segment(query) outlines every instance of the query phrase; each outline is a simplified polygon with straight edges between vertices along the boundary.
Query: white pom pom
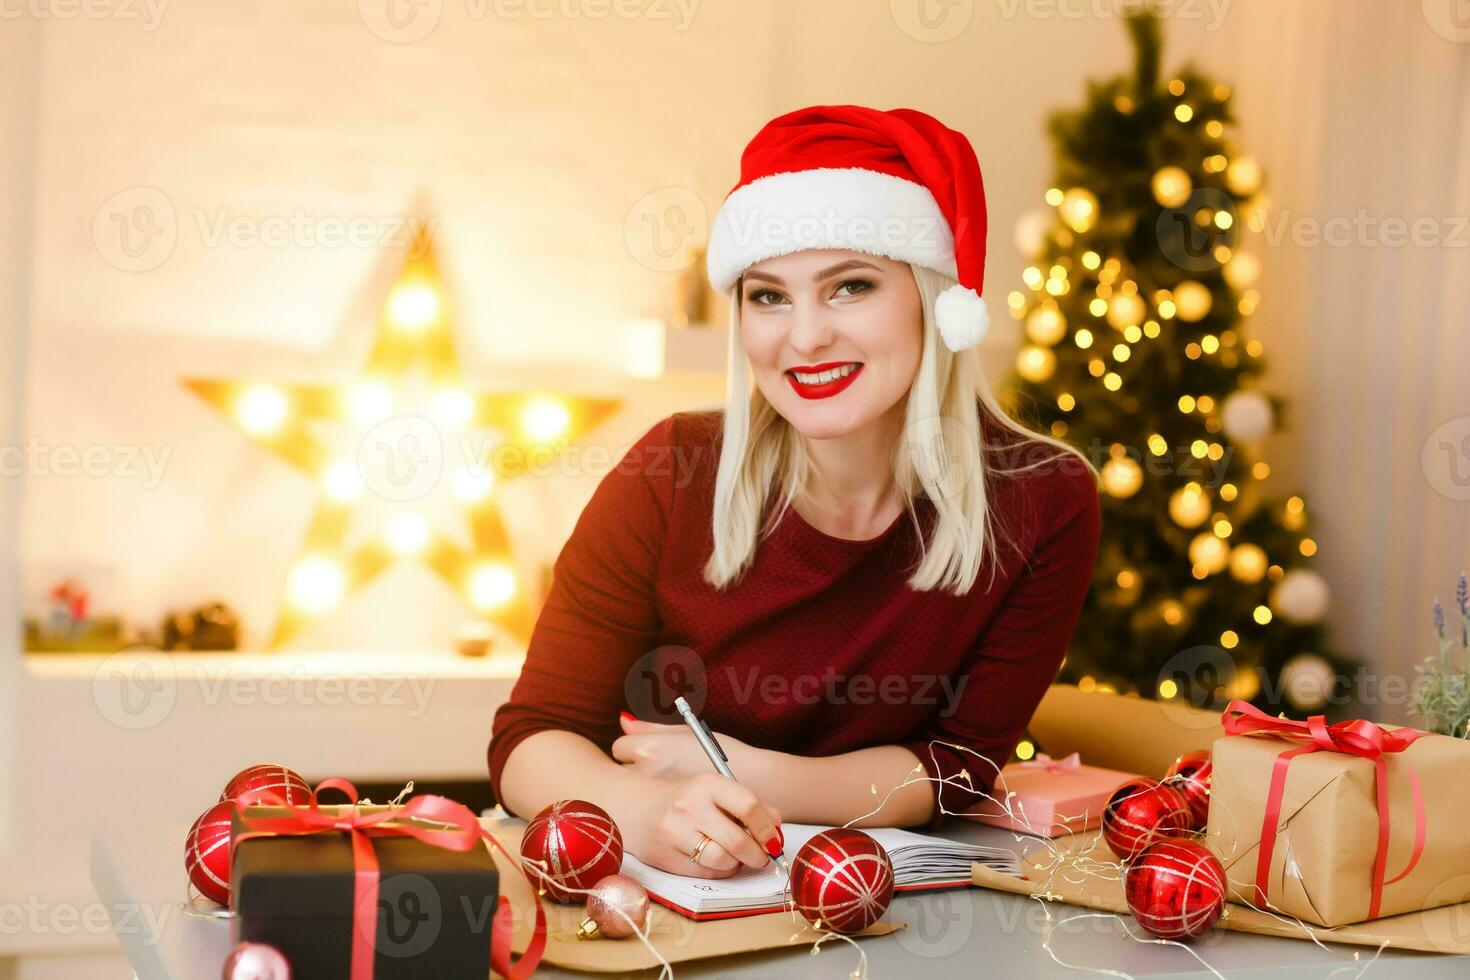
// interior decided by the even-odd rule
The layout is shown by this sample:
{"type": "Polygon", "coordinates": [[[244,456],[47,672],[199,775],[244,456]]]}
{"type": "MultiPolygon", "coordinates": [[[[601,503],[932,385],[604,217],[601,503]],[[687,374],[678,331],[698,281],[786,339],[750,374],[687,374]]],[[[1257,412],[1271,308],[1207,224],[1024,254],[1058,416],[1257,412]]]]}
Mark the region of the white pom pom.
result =
{"type": "Polygon", "coordinates": [[[938,296],[935,306],[936,323],[942,338],[949,349],[956,352],[973,347],[981,341],[988,331],[990,322],[987,307],[982,297],[973,290],[957,284],[946,290],[938,296]]]}

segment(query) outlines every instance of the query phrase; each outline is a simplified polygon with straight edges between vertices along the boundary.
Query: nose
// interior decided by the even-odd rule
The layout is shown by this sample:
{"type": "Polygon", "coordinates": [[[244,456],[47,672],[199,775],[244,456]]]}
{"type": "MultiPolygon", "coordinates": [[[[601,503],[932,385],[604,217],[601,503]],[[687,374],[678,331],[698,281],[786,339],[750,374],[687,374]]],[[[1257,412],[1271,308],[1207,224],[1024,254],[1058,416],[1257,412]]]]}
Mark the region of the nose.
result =
{"type": "Polygon", "coordinates": [[[834,335],[830,322],[830,313],[822,303],[799,302],[794,303],[792,326],[788,339],[792,349],[804,356],[823,350],[832,344],[834,335]]]}

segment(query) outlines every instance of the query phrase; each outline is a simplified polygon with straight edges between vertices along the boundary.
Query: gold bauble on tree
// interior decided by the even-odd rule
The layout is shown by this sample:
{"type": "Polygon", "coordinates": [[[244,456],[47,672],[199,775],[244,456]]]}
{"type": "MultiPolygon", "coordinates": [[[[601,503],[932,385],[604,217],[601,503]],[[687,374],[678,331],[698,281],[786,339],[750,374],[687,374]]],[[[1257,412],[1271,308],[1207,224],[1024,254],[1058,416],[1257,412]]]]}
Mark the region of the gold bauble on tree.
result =
{"type": "Polygon", "coordinates": [[[1258,279],[1261,269],[1259,260],[1251,252],[1235,252],[1233,256],[1222,268],[1222,273],[1228,284],[1236,290],[1244,290],[1254,285],[1258,279]]]}
{"type": "Polygon", "coordinates": [[[1242,156],[1229,163],[1226,172],[1226,183],[1232,192],[1242,197],[1250,197],[1259,189],[1262,181],[1262,171],[1258,162],[1250,156],[1242,156]]]}
{"type": "Polygon", "coordinates": [[[1176,208],[1186,202],[1193,189],[1192,182],[1187,172],[1178,166],[1169,165],[1159,169],[1152,178],[1152,190],[1155,198],[1163,207],[1176,208]]]}
{"type": "Polygon", "coordinates": [[[1033,383],[1041,383],[1050,378],[1055,371],[1056,363],[1056,356],[1049,348],[1027,345],[1018,352],[1016,363],[1017,373],[1024,379],[1033,383]]]}
{"type": "Polygon", "coordinates": [[[1098,212],[1098,201],[1091,191],[1084,188],[1074,187],[1064,192],[1061,202],[1058,206],[1058,212],[1063,222],[1075,232],[1082,233],[1091,229],[1097,220],[1098,212]]]}
{"type": "Polygon", "coordinates": [[[1120,292],[1111,297],[1108,303],[1107,320],[1110,325],[1120,330],[1142,323],[1147,309],[1144,302],[1137,294],[1125,294],[1120,292]]]}
{"type": "Polygon", "coordinates": [[[1047,303],[1038,306],[1026,317],[1025,328],[1027,336],[1034,344],[1046,346],[1054,345],[1065,336],[1067,327],[1066,319],[1054,304],[1047,303]]]}
{"type": "Polygon", "coordinates": [[[1230,572],[1233,578],[1243,583],[1251,584],[1261,581],[1265,574],[1269,564],[1266,553],[1258,546],[1249,542],[1233,547],[1230,558],[1230,572]]]}
{"type": "Polygon", "coordinates": [[[1188,551],[1190,561],[1195,565],[1202,567],[1212,574],[1222,571],[1226,566],[1229,560],[1230,547],[1226,542],[1211,532],[1206,531],[1199,534],[1191,541],[1188,551]]]}
{"type": "Polygon", "coordinates": [[[1184,322],[1197,322],[1209,314],[1213,304],[1213,296],[1209,289],[1199,282],[1192,280],[1187,280],[1178,284],[1173,291],[1177,317],[1184,322]]]}
{"type": "Polygon", "coordinates": [[[1113,497],[1123,499],[1133,496],[1141,488],[1143,480],[1143,471],[1137,462],[1131,458],[1125,456],[1108,460],[1101,470],[1101,477],[1105,490],[1113,497]]]}
{"type": "Polygon", "coordinates": [[[1173,493],[1169,501],[1169,512],[1172,519],[1180,526],[1186,528],[1198,527],[1209,517],[1211,510],[1211,503],[1208,495],[1198,483],[1191,482],[1173,493]]]}

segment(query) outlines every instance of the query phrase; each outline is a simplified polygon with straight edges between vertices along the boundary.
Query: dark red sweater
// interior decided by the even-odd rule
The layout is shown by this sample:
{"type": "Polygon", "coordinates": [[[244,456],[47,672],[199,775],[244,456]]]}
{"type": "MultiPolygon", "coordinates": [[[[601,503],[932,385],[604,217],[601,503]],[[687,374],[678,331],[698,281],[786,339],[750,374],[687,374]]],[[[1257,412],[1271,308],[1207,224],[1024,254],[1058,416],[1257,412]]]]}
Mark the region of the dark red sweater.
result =
{"type": "MultiPolygon", "coordinates": [[[[674,721],[672,697],[684,693],[712,729],[756,746],[816,757],[891,743],[911,749],[932,777],[968,770],[976,788],[989,791],[995,772],[988,764],[930,740],[960,744],[1003,766],[1059,668],[1092,575],[1099,538],[1099,504],[1094,476],[1070,455],[1014,477],[992,477],[991,508],[1003,542],[993,581],[986,565],[969,595],[915,591],[905,583],[918,555],[918,534],[905,513],[878,538],[858,542],[828,536],[789,509],[772,536],[760,541],[753,564],[735,585],[720,593],[702,579],[702,568],[712,549],[711,519],[722,412],[694,412],[671,415],[651,428],[603,478],[555,562],[552,588],[531,637],[527,659],[509,700],[496,712],[487,761],[496,796],[510,750],[530,734],[551,728],[576,732],[606,749],[620,733],[618,713],[627,709],[648,720],[674,721]]],[[[940,798],[945,810],[960,811],[979,797],[947,786],[940,798]]],[[[922,528],[930,528],[934,506],[922,496],[917,503],[922,528]]],[[[1036,459],[1007,452],[1006,461],[1036,459]]]]}

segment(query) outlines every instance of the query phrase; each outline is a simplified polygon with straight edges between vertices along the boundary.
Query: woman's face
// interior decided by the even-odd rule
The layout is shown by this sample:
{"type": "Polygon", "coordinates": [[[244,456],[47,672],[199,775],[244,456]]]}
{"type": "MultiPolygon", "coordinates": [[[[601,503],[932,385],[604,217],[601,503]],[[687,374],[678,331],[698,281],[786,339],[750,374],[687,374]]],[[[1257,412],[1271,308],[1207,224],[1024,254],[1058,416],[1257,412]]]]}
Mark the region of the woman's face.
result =
{"type": "Polygon", "coordinates": [[[922,307],[913,274],[907,264],[850,250],[807,250],[765,260],[748,268],[741,279],[741,337],[756,383],[767,400],[799,433],[810,438],[835,438],[858,430],[894,409],[906,397],[917,371],[922,348],[922,307]]]}

